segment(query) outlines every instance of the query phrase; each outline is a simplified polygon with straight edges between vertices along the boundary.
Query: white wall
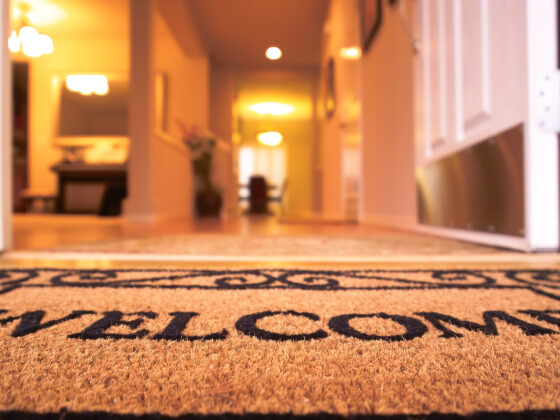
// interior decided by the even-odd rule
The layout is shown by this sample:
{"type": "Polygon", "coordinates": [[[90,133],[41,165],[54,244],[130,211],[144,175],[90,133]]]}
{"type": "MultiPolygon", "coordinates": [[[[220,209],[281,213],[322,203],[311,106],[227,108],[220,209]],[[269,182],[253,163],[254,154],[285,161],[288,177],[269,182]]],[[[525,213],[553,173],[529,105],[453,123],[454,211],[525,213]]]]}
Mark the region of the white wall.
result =
{"type": "Polygon", "coordinates": [[[356,220],[358,216],[357,211],[357,204],[360,176],[360,168],[359,149],[361,141],[359,127],[360,116],[359,79],[359,60],[345,58],[339,53],[343,48],[359,46],[360,42],[358,20],[358,0],[332,0],[324,30],[321,60],[321,98],[318,104],[318,115],[322,128],[322,141],[320,151],[320,181],[322,216],[328,219],[356,220]],[[324,104],[327,91],[327,68],[329,59],[334,59],[334,70],[336,106],[334,115],[329,119],[325,113],[324,104]]]}
{"type": "MultiPolygon", "coordinates": [[[[155,71],[167,74],[169,83],[168,93],[169,133],[177,139],[181,138],[180,130],[174,121],[179,120],[188,126],[195,125],[207,129],[209,122],[209,74],[208,61],[205,56],[194,56],[186,55],[162,15],[158,13],[156,17],[155,62],[155,71]]],[[[159,218],[169,218],[192,217],[193,203],[193,184],[190,154],[182,152],[168,142],[163,141],[156,136],[154,148],[154,154],[155,164],[153,173],[155,210],[159,218]]]]}
{"type": "MultiPolygon", "coordinates": [[[[363,55],[361,62],[362,112],[362,175],[361,222],[401,227],[413,227],[416,222],[416,196],[414,167],[413,64],[414,56],[409,38],[402,24],[397,8],[391,8],[384,1],[384,14],[381,29],[368,52],[363,55]]],[[[413,9],[411,0],[402,0],[407,2],[409,13],[413,9]]]]}
{"type": "Polygon", "coordinates": [[[232,155],[233,145],[233,106],[235,95],[235,82],[234,73],[228,68],[211,63],[210,68],[210,99],[211,107],[209,112],[210,128],[217,136],[223,140],[225,146],[229,148],[230,153],[227,159],[216,160],[214,163],[214,169],[216,177],[223,180],[219,185],[223,194],[223,205],[222,214],[227,217],[233,216],[236,212],[238,199],[237,176],[236,167],[233,162],[236,162],[236,156],[232,155]]]}
{"type": "Polygon", "coordinates": [[[205,54],[188,54],[183,43],[186,38],[194,43],[198,42],[188,16],[189,9],[181,6],[182,2],[168,2],[164,0],[135,0],[131,5],[131,76],[130,121],[131,141],[129,169],[129,196],[125,205],[125,215],[131,219],[151,221],[165,219],[190,218],[193,213],[193,187],[190,155],[181,142],[181,131],[175,121],[179,120],[188,126],[196,125],[206,129],[209,124],[209,73],[208,60],[205,54]],[[155,77],[158,72],[166,73],[168,80],[168,131],[162,137],[156,133],[155,120],[155,77]],[[169,11],[174,4],[178,9],[169,11]]]}
{"type": "Polygon", "coordinates": [[[153,189],[151,174],[155,169],[151,157],[152,153],[153,135],[155,128],[155,73],[153,61],[154,49],[154,25],[152,17],[156,14],[156,4],[151,0],[135,0],[130,6],[130,80],[129,115],[129,136],[131,140],[128,167],[128,195],[123,204],[123,212],[126,217],[138,221],[152,221],[154,216],[153,189]]]}
{"type": "MultiPolygon", "coordinates": [[[[361,45],[359,26],[359,2],[355,0],[332,0],[325,27],[322,54],[322,72],[321,77],[322,97],[325,93],[325,71],[328,59],[332,57],[335,63],[335,94],[337,101],[336,112],[330,120],[321,112],[322,138],[321,143],[322,213],[324,217],[349,220],[355,217],[356,205],[359,221],[364,223],[405,227],[414,226],[416,218],[416,201],[414,165],[413,118],[413,55],[409,38],[406,33],[397,10],[388,6],[388,2],[383,1],[384,12],[381,28],[369,51],[363,53],[361,59],[353,61],[340,57],[340,48],[361,45]]],[[[321,111],[323,98],[318,104],[321,111]]],[[[410,10],[411,0],[406,0],[410,10]]]]}

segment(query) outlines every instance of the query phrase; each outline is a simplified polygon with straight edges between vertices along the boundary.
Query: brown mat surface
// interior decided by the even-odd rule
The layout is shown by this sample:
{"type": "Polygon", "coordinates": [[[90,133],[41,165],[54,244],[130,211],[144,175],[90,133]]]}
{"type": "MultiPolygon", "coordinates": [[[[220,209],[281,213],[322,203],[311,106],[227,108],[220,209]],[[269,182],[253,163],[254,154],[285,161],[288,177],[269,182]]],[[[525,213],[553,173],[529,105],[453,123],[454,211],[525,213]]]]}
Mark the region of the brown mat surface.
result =
{"type": "Polygon", "coordinates": [[[195,234],[167,235],[152,237],[63,246],[53,249],[53,251],[102,253],[134,253],[184,255],[236,256],[247,258],[254,256],[291,256],[336,257],[345,256],[349,257],[420,256],[430,256],[495,255],[507,253],[513,255],[518,253],[501,249],[420,234],[391,232],[386,234],[343,236],[320,235],[252,236],[216,234],[195,234]]]}
{"type": "Polygon", "coordinates": [[[66,418],[114,417],[121,413],[210,418],[265,418],[272,413],[281,417],[336,418],[349,415],[437,417],[450,413],[458,416],[560,418],[560,272],[553,270],[257,270],[122,270],[6,269],[0,271],[0,418],[28,417],[38,413],[65,413],[66,418]]]}

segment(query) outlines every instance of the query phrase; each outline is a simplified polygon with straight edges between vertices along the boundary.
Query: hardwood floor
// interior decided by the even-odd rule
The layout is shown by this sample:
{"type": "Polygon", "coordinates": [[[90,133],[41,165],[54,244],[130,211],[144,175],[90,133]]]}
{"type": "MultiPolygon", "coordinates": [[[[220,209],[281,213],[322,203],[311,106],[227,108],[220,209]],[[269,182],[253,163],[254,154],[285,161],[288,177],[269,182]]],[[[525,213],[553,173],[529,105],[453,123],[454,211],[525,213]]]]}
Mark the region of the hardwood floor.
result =
{"type": "Polygon", "coordinates": [[[52,215],[18,214],[13,216],[13,249],[18,251],[46,249],[60,246],[122,239],[139,238],[171,234],[195,234],[200,233],[257,235],[261,236],[284,235],[366,235],[395,232],[394,230],[361,225],[355,223],[299,221],[280,222],[275,216],[242,216],[228,220],[204,219],[193,221],[171,221],[155,223],[131,223],[120,217],[104,217],[73,215],[52,215]]]}
{"type": "MultiPolygon", "coordinates": [[[[404,235],[410,235],[411,240],[419,234],[357,224],[311,221],[296,221],[282,222],[274,217],[240,217],[225,221],[211,219],[194,222],[179,221],[149,224],[131,223],[122,218],[101,218],[93,216],[44,215],[15,215],[13,220],[14,250],[0,257],[0,267],[120,268],[221,267],[227,268],[240,267],[287,267],[342,268],[376,268],[395,269],[440,268],[444,269],[455,268],[560,268],[560,254],[528,254],[512,251],[493,249],[491,253],[483,252],[486,247],[481,247],[481,252],[464,258],[453,256],[424,257],[413,259],[381,258],[349,262],[323,260],[260,260],[230,261],[217,259],[211,260],[163,260],[140,253],[136,258],[114,258],[110,256],[93,256],[86,253],[77,256],[59,255],[55,252],[40,252],[62,246],[141,238],[153,238],[165,235],[190,234],[214,234],[256,236],[347,236],[404,235]]],[[[472,247],[471,243],[464,247],[472,247]]]]}

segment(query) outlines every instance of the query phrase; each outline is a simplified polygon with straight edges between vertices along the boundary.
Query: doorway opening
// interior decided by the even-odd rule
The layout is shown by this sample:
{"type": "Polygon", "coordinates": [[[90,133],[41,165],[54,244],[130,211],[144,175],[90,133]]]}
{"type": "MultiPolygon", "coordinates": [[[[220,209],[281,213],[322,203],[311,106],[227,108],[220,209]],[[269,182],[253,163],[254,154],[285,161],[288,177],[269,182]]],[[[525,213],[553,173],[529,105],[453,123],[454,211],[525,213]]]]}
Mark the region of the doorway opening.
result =
{"type": "Polygon", "coordinates": [[[285,204],[285,194],[287,185],[286,170],[286,153],[284,147],[260,147],[244,146],[239,148],[239,157],[238,155],[239,166],[238,170],[240,191],[239,199],[242,212],[249,212],[252,198],[254,200],[254,191],[251,190],[251,180],[255,180],[258,177],[264,178],[267,189],[266,194],[268,211],[277,215],[282,215],[285,204]],[[268,207],[268,204],[273,205],[274,209],[268,207]]]}
{"type": "Polygon", "coordinates": [[[12,200],[14,213],[23,213],[33,204],[25,200],[25,192],[28,187],[28,97],[28,81],[29,65],[25,62],[12,62],[12,114],[12,154],[13,158],[12,163],[12,200]]]}
{"type": "Polygon", "coordinates": [[[311,219],[315,213],[314,202],[315,177],[314,168],[318,166],[319,155],[318,151],[319,135],[316,124],[316,109],[318,82],[318,76],[316,72],[301,70],[302,71],[250,72],[236,76],[236,93],[233,104],[233,126],[235,154],[239,196],[239,208],[238,214],[251,213],[251,192],[254,200],[258,200],[256,190],[251,190],[251,179],[257,182],[259,177],[264,183],[265,200],[270,204],[272,210],[266,213],[284,218],[311,219]]]}

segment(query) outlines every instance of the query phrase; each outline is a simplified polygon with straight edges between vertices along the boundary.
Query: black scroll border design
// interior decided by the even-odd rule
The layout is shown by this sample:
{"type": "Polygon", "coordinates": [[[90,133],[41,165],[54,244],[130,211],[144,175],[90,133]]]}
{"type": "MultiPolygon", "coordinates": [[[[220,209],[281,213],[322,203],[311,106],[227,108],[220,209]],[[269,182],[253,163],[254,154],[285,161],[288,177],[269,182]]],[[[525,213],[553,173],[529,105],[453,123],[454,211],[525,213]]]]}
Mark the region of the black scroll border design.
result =
{"type": "Polygon", "coordinates": [[[550,279],[555,276],[560,278],[560,271],[547,269],[511,270],[506,269],[480,270],[461,269],[455,270],[387,270],[365,269],[334,270],[292,269],[276,269],[272,268],[239,270],[195,269],[176,269],[172,270],[154,269],[77,269],[36,268],[32,269],[0,269],[0,278],[8,276],[12,273],[24,274],[23,278],[0,284],[0,296],[19,288],[73,287],[78,288],[147,288],[170,289],[235,290],[274,289],[293,289],[323,291],[345,291],[354,290],[373,291],[388,290],[481,289],[524,289],[560,302],[560,280],[550,279]],[[389,281],[394,285],[377,285],[368,283],[357,286],[344,286],[343,277],[367,281],[389,281]],[[195,277],[207,277],[213,280],[205,284],[161,284],[195,277]],[[151,273],[155,276],[138,279],[118,279],[119,273],[151,273]],[[32,281],[38,277],[41,272],[51,272],[55,273],[47,283],[33,284],[32,281]],[[516,284],[501,285],[496,278],[492,277],[492,273],[501,274],[516,284]],[[406,274],[431,274],[431,280],[408,279],[406,274]],[[530,275],[533,282],[519,277],[521,274],[530,275]],[[69,280],[73,276],[78,276],[80,280],[69,280]],[[383,277],[389,275],[397,275],[393,277],[383,277]],[[539,282],[548,282],[540,286],[539,282]]]}
{"type": "Polygon", "coordinates": [[[10,274],[24,274],[21,278],[12,280],[4,281],[0,284],[0,295],[22,287],[26,282],[38,277],[38,269],[0,269],[0,281],[11,277],[10,274]]]}

